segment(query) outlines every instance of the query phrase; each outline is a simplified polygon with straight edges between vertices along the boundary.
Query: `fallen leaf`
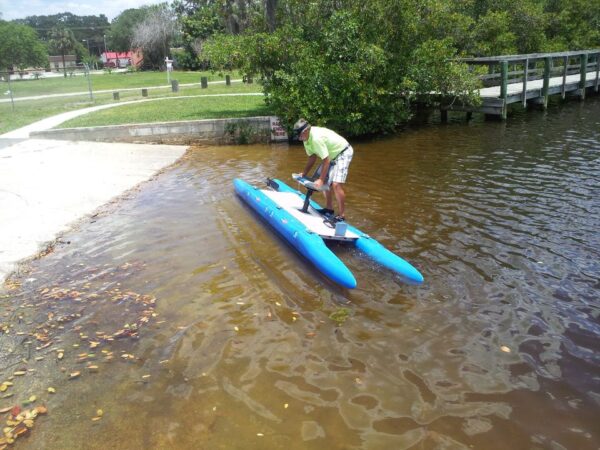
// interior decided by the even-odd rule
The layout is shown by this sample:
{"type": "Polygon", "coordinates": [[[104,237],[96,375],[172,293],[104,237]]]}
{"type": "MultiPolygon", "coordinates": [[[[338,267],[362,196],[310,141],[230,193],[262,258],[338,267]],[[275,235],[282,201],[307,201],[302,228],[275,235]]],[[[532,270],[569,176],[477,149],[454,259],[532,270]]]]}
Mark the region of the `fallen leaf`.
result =
{"type": "Polygon", "coordinates": [[[55,388],[51,387],[49,387],[48,386],[47,391],[50,393],[54,394],[56,392],[55,388]]]}
{"type": "Polygon", "coordinates": [[[508,346],[504,346],[504,345],[500,347],[501,351],[508,353],[512,352],[511,351],[511,350],[508,346]]]}
{"type": "Polygon", "coordinates": [[[103,411],[102,409],[98,409],[96,413],[98,415],[96,416],[102,417],[103,415],[103,411]]]}
{"type": "Polygon", "coordinates": [[[75,371],[77,372],[73,372],[69,374],[69,379],[73,379],[79,377],[81,373],[80,371],[75,371]]]}
{"type": "Polygon", "coordinates": [[[29,402],[32,403],[36,401],[37,399],[38,398],[34,395],[33,395],[29,397],[29,402]]]}
{"type": "Polygon", "coordinates": [[[48,410],[47,409],[45,406],[39,405],[41,406],[38,406],[34,409],[40,414],[46,414],[48,410]]]}
{"type": "Polygon", "coordinates": [[[24,371],[16,371],[15,373],[14,371],[14,376],[22,376],[26,374],[26,372],[24,371]]]}

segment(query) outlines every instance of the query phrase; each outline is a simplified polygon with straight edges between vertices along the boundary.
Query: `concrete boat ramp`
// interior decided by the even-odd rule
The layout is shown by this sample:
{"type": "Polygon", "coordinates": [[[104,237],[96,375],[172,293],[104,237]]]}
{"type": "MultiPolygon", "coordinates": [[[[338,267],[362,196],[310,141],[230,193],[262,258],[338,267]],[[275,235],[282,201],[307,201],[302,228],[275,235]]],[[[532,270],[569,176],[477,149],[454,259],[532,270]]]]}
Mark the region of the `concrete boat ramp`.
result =
{"type": "Polygon", "coordinates": [[[13,133],[10,137],[6,135],[0,136],[0,286],[18,263],[37,254],[82,218],[93,213],[99,207],[151,177],[161,170],[177,161],[186,151],[186,146],[62,141],[58,140],[28,139],[13,133]]]}

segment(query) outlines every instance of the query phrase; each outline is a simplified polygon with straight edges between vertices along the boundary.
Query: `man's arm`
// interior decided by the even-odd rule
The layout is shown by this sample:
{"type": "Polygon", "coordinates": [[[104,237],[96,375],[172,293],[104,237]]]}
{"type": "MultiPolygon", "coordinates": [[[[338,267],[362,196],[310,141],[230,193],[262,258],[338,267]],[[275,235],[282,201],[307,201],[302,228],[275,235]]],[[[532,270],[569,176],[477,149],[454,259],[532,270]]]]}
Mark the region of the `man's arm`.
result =
{"type": "Polygon", "coordinates": [[[316,155],[312,154],[314,155],[309,156],[307,163],[303,172],[301,175],[303,176],[307,176],[309,171],[310,171],[314,164],[316,160],[316,155]]]}
{"type": "Polygon", "coordinates": [[[325,178],[327,177],[329,170],[330,165],[330,161],[329,157],[327,157],[322,161],[322,165],[319,179],[315,180],[314,185],[317,187],[321,187],[325,182],[325,178]]]}

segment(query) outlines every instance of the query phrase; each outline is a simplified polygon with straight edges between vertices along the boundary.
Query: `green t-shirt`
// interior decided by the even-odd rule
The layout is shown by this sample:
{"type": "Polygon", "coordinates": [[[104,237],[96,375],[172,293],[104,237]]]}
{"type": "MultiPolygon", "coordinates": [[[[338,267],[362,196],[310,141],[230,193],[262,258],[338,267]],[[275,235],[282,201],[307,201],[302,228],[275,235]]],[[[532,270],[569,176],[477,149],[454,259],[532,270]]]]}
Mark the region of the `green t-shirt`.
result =
{"type": "Polygon", "coordinates": [[[308,156],[310,156],[314,154],[323,159],[329,156],[330,160],[334,159],[350,144],[344,138],[333,131],[327,128],[312,126],[310,130],[309,138],[304,143],[305,150],[308,156]]]}

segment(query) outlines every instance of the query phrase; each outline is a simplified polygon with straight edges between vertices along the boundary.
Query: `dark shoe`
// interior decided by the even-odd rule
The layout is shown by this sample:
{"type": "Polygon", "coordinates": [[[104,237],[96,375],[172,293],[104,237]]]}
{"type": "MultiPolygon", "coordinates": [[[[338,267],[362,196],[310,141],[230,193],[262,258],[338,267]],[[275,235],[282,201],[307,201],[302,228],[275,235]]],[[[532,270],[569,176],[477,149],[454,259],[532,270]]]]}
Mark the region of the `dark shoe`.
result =
{"type": "Polygon", "coordinates": [[[334,211],[334,210],[326,208],[319,208],[321,209],[316,209],[317,212],[323,215],[333,215],[334,211]]]}
{"type": "Polygon", "coordinates": [[[345,218],[343,216],[337,215],[332,219],[336,222],[344,222],[345,220],[345,218]]]}

